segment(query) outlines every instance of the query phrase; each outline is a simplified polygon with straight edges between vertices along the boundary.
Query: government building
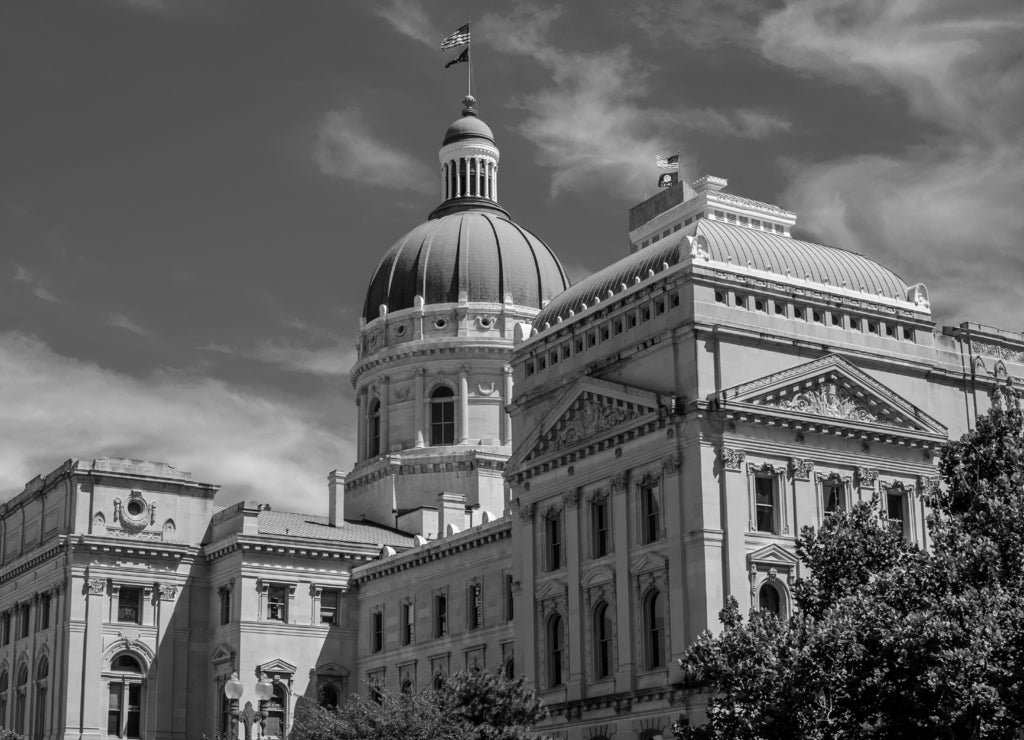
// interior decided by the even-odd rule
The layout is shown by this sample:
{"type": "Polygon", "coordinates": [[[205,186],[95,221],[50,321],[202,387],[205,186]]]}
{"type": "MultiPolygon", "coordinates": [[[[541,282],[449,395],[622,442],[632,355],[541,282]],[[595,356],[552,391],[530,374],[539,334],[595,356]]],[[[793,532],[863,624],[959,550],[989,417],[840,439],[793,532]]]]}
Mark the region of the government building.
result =
{"type": "Polygon", "coordinates": [[[726,179],[710,176],[674,184],[629,210],[628,255],[572,286],[551,246],[512,219],[498,201],[500,151],[470,97],[438,152],[442,203],[383,254],[366,290],[352,380],[358,406],[358,457],[351,469],[326,472],[322,512],[281,512],[257,501],[217,506],[218,489],[166,464],[123,459],[69,460],[0,505],[0,724],[36,740],[194,740],[232,727],[225,687],[236,673],[246,700],[266,711],[265,737],[287,738],[305,701],[335,706],[353,694],[423,690],[451,672],[475,668],[526,677],[552,712],[542,731],[565,740],[652,740],[682,715],[701,719],[704,698],[686,685],[678,660],[701,631],[715,628],[726,597],[785,616],[792,610],[792,583],[803,574],[794,550],[798,531],[872,496],[909,539],[929,547],[922,493],[934,484],[940,446],[971,428],[996,385],[1024,377],[1024,335],[973,324],[936,326],[928,291],[865,256],[795,238],[796,213],[728,192],[726,179]]]}

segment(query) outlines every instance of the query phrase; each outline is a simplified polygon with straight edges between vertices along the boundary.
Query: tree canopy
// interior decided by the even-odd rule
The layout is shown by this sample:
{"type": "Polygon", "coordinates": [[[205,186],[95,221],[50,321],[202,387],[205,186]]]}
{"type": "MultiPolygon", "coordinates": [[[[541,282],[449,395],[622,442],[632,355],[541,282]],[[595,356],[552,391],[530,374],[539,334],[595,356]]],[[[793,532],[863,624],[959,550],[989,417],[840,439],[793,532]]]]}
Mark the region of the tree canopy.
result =
{"type": "Polygon", "coordinates": [[[537,738],[531,727],[548,716],[534,691],[525,689],[523,678],[509,679],[500,674],[480,671],[459,672],[445,679],[441,687],[417,693],[394,693],[378,689],[374,698],[353,697],[336,709],[326,709],[305,701],[297,712],[294,740],[465,740],[523,740],[537,738]]]}
{"type": "Polygon", "coordinates": [[[1017,738],[1024,722],[1024,419],[1016,394],[1008,387],[993,395],[993,407],[968,434],[944,447],[939,466],[942,484],[927,492],[930,547],[928,553],[905,541],[901,531],[879,515],[877,499],[830,518],[817,530],[804,528],[797,541],[797,554],[811,574],[794,585],[794,615],[782,622],[769,612],[753,611],[745,620],[731,596],[721,614],[722,632],[700,636],[681,663],[691,681],[709,690],[708,723],[684,727],[677,736],[690,739],[793,738],[1017,738]]]}

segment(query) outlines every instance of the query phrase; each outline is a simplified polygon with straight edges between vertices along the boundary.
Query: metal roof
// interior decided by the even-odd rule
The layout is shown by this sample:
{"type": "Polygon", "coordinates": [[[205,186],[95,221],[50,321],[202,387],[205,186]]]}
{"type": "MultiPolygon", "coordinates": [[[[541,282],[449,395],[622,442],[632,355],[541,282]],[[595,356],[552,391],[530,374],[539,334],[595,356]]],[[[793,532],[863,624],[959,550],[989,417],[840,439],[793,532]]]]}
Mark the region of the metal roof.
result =
{"type": "Polygon", "coordinates": [[[400,531],[369,522],[354,522],[346,520],[342,527],[330,527],[328,517],[307,514],[269,510],[263,510],[258,513],[258,532],[262,534],[287,536],[302,539],[315,539],[376,545],[386,545],[408,547],[413,545],[413,537],[400,531]]]}

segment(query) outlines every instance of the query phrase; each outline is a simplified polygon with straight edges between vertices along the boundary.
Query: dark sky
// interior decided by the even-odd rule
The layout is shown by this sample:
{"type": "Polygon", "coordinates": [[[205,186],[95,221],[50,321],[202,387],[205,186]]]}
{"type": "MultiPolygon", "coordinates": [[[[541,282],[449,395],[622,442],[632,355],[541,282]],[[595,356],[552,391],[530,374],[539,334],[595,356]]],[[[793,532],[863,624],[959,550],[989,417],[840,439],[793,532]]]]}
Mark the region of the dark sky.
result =
{"type": "Polygon", "coordinates": [[[425,218],[438,201],[437,148],[466,91],[466,64],[444,70],[440,39],[472,15],[474,92],[502,150],[500,199],[516,220],[547,240],[577,280],[627,253],[626,210],[655,189],[654,155],[680,151],[684,179],[711,173],[729,179],[729,191],[796,210],[799,236],[863,252],[930,290],[934,315],[941,323],[977,322],[1024,330],[1024,139],[1024,6],[1017,0],[968,4],[954,0],[689,0],[542,2],[257,0],[9,0],[0,5],[0,453],[0,499],[69,457],[126,456],[164,461],[224,487],[222,504],[250,496],[290,509],[323,509],[326,472],[353,464],[353,396],[348,377],[364,288],[378,259],[395,240],[425,218]]]}

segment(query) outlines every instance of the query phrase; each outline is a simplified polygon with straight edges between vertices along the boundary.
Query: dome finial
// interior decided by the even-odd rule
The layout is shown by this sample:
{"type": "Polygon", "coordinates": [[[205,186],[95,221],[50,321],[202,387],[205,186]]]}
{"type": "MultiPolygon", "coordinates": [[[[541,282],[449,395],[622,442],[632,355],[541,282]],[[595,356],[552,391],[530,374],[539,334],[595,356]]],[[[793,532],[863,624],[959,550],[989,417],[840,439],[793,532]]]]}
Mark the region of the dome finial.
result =
{"type": "Polygon", "coordinates": [[[464,106],[462,112],[462,116],[477,116],[478,114],[475,97],[471,95],[466,95],[462,101],[464,106]]]}

